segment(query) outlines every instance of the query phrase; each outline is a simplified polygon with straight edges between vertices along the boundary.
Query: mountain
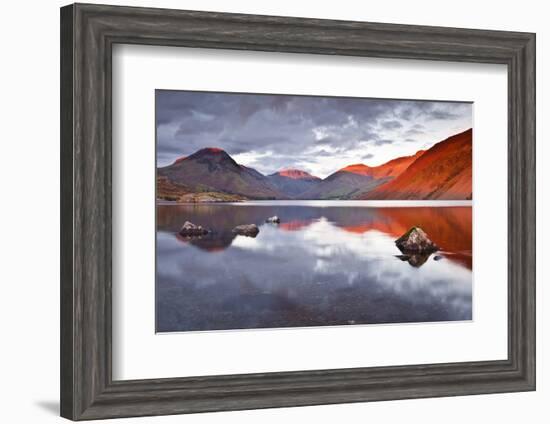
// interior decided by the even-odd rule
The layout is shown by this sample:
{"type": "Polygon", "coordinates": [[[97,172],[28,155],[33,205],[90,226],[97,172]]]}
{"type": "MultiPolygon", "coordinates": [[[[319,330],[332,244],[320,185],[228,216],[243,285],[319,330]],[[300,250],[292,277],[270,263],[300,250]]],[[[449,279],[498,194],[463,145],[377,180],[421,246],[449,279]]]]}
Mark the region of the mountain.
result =
{"type": "Polygon", "coordinates": [[[217,148],[204,148],[185,158],[180,158],[170,165],[158,169],[158,176],[166,178],[171,184],[185,187],[195,193],[204,192],[218,192],[238,195],[253,199],[284,199],[288,197],[272,184],[269,178],[255,170],[238,164],[224,150],[217,148]]]}
{"type": "Polygon", "coordinates": [[[239,164],[223,150],[218,148],[204,148],[189,156],[177,159],[170,165],[157,169],[157,195],[159,199],[182,201],[232,201],[245,199],[348,199],[399,200],[403,199],[420,200],[430,199],[459,200],[472,198],[472,130],[470,129],[439,142],[426,151],[422,150],[413,155],[396,158],[378,166],[372,167],[360,163],[346,166],[322,180],[304,171],[296,169],[285,169],[267,176],[252,168],[239,164]]]}
{"type": "Polygon", "coordinates": [[[436,144],[426,151],[411,164],[398,176],[394,179],[359,197],[361,198],[379,200],[388,199],[395,200],[408,199],[412,200],[416,199],[423,200],[433,199],[442,200],[463,200],[472,198],[472,128],[463,132],[450,137],[436,144]]]}
{"type": "Polygon", "coordinates": [[[421,150],[414,155],[397,158],[378,166],[372,167],[362,164],[355,164],[347,166],[332,174],[311,189],[301,194],[299,198],[310,199],[351,199],[360,197],[365,195],[379,186],[398,176],[412,163],[425,152],[421,150]]]}
{"type": "Polygon", "coordinates": [[[370,176],[357,173],[350,172],[343,170],[339,170],[326,178],[307,191],[299,195],[299,199],[320,199],[324,200],[335,199],[351,199],[358,195],[371,190],[387,181],[387,179],[382,179],[378,180],[370,176]]]}
{"type": "Polygon", "coordinates": [[[269,180],[282,192],[291,197],[295,197],[310,189],[321,181],[321,179],[306,172],[298,169],[286,168],[268,176],[269,180]]]}
{"type": "Polygon", "coordinates": [[[379,166],[371,167],[361,164],[351,165],[343,169],[349,172],[362,173],[362,174],[371,176],[376,179],[387,178],[394,178],[398,176],[402,173],[417,159],[426,151],[420,150],[413,155],[400,157],[389,161],[379,166]]]}

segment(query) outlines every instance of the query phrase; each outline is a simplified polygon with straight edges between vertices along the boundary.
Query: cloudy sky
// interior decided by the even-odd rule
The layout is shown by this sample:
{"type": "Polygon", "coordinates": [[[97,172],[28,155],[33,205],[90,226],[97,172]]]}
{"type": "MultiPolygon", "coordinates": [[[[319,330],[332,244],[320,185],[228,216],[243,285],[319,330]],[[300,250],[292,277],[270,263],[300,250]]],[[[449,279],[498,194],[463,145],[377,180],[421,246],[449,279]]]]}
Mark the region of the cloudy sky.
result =
{"type": "Polygon", "coordinates": [[[372,166],[381,164],[396,157],[414,154],[418,150],[427,148],[451,135],[472,127],[472,103],[304,96],[241,94],[156,90],[157,166],[171,164],[176,158],[189,155],[204,147],[219,147],[228,152],[238,163],[252,167],[267,175],[287,167],[302,169],[322,178],[349,164],[362,163],[372,166]]]}

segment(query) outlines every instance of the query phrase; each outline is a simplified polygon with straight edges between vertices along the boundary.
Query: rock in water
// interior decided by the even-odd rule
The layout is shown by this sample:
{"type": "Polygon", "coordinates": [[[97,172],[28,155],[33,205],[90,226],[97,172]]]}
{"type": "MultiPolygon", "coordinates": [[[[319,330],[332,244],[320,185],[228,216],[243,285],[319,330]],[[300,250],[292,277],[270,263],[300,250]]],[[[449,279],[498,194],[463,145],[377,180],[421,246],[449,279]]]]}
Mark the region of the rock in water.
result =
{"type": "Polygon", "coordinates": [[[429,239],[426,233],[419,227],[413,227],[395,241],[396,246],[404,253],[430,253],[439,250],[439,247],[429,239]]]}
{"type": "Polygon", "coordinates": [[[402,261],[405,261],[409,263],[409,265],[414,266],[412,267],[418,268],[422,266],[427,260],[431,254],[432,253],[422,253],[420,254],[414,254],[396,255],[396,257],[402,261]]]}
{"type": "Polygon", "coordinates": [[[278,216],[274,216],[266,219],[266,222],[269,223],[274,223],[279,224],[280,222],[280,218],[278,216]]]}
{"type": "Polygon", "coordinates": [[[209,231],[201,226],[200,225],[198,226],[188,221],[186,221],[179,231],[179,234],[183,236],[199,236],[208,234],[209,231]]]}
{"type": "Polygon", "coordinates": [[[246,225],[242,225],[236,226],[233,230],[234,233],[250,237],[256,237],[259,232],[259,228],[254,224],[248,224],[246,225]]]}

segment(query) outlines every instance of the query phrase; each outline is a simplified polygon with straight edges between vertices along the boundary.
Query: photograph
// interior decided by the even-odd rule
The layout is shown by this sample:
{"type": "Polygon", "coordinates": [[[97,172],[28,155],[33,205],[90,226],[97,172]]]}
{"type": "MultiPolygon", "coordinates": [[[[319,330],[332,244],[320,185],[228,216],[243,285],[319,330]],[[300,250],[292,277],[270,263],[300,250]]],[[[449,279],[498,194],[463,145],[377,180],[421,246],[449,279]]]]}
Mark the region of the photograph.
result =
{"type": "Polygon", "coordinates": [[[472,320],[472,138],[472,102],[467,102],[166,90],[156,90],[156,333],[273,328],[466,321],[472,320]]]}
{"type": "Polygon", "coordinates": [[[103,0],[79,2],[32,0],[3,3],[3,132],[1,178],[3,185],[2,342],[3,422],[7,424],[62,424],[72,422],[127,424],[365,424],[463,424],[487,421],[503,424],[539,424],[550,420],[550,260],[546,259],[550,209],[550,85],[550,17],[545,2],[461,1],[320,2],[236,0],[103,0]],[[41,220],[39,238],[27,224],[41,220]]]}

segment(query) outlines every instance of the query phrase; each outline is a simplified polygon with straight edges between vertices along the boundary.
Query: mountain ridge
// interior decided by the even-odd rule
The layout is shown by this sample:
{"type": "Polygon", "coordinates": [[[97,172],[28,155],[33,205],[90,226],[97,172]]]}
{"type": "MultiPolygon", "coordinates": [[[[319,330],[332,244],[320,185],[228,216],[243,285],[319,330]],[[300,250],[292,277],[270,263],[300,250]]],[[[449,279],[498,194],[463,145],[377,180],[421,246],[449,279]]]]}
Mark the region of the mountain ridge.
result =
{"type": "Polygon", "coordinates": [[[362,199],[377,200],[426,199],[459,200],[472,199],[472,128],[449,137],[435,144],[429,149],[417,151],[414,155],[398,157],[377,166],[369,166],[362,163],[355,163],[342,168],[322,179],[298,168],[284,168],[272,174],[265,175],[253,168],[238,163],[223,149],[216,147],[203,148],[190,155],[177,158],[172,164],[157,168],[157,186],[162,187],[168,198],[173,198],[183,187],[186,193],[217,193],[221,196],[234,195],[247,199],[271,200],[294,199],[362,199]]]}
{"type": "Polygon", "coordinates": [[[316,186],[307,192],[303,193],[300,197],[304,199],[355,199],[373,190],[379,186],[386,183],[397,176],[419,157],[425,152],[421,150],[413,155],[395,158],[380,165],[372,167],[361,163],[352,164],[340,169],[327,177],[316,186]]]}
{"type": "Polygon", "coordinates": [[[472,200],[472,143],[473,133],[472,128],[449,137],[435,144],[414,161],[407,169],[394,179],[380,186],[360,197],[361,199],[374,200],[410,200],[414,199],[433,200],[472,200]]]}

